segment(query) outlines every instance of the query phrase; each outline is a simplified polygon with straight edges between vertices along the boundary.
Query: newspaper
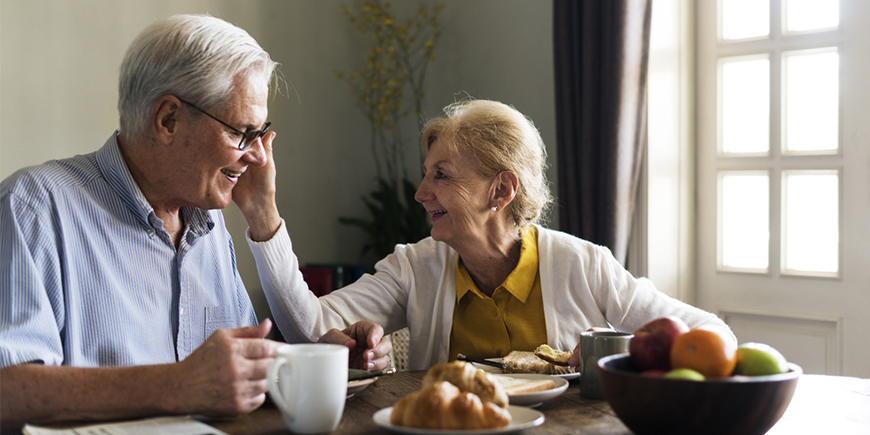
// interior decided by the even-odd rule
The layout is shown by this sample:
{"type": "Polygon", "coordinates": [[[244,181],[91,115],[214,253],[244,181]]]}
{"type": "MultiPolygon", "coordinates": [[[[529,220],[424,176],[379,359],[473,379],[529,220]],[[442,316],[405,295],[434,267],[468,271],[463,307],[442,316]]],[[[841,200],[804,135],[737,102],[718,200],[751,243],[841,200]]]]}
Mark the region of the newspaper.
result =
{"type": "Polygon", "coordinates": [[[189,416],[181,417],[163,417],[104,424],[98,424],[60,429],[27,425],[23,429],[23,434],[28,435],[148,435],[163,434],[186,435],[229,435],[189,416]]]}

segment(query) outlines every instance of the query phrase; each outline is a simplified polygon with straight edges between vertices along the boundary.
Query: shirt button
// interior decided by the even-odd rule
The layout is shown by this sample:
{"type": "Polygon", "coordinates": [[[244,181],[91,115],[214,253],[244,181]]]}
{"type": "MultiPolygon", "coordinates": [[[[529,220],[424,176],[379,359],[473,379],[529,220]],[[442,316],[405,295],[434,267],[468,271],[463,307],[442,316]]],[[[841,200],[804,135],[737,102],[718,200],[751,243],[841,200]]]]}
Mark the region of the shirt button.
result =
{"type": "Polygon", "coordinates": [[[498,317],[498,310],[493,310],[492,312],[492,316],[495,318],[498,317]]]}
{"type": "Polygon", "coordinates": [[[149,237],[154,236],[155,232],[153,229],[148,229],[146,232],[149,237]]]}
{"type": "Polygon", "coordinates": [[[185,311],[184,308],[180,308],[180,316],[184,316],[185,311]]]}

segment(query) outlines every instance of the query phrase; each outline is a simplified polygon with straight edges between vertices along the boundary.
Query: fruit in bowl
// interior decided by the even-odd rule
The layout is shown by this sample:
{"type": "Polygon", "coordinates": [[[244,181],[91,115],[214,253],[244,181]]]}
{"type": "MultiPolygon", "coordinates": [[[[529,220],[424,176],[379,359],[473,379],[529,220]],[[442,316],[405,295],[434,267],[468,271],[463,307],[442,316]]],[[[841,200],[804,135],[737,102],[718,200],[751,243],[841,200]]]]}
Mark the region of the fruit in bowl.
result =
{"type": "Polygon", "coordinates": [[[734,344],[714,331],[697,328],[684,333],[675,338],[670,354],[670,361],[673,368],[678,369],[689,369],[697,371],[707,378],[718,378],[730,376],[734,371],[736,363],[736,348],[734,344]]]}
{"type": "Polygon", "coordinates": [[[736,354],[736,366],[733,374],[751,376],[768,375],[782,373],[788,371],[788,364],[784,356],[778,351],[767,344],[750,342],[739,345],[736,354]]]}
{"type": "Polygon", "coordinates": [[[690,330],[688,325],[679,318],[671,316],[652,320],[636,330],[629,343],[629,351],[637,365],[645,371],[659,370],[664,371],[671,370],[670,354],[673,343],[676,338],[690,330]]]}
{"type": "Polygon", "coordinates": [[[644,375],[629,353],[607,356],[599,360],[599,378],[606,399],[618,417],[636,434],[762,434],[768,431],[781,417],[789,405],[802,370],[798,365],[788,363],[788,372],[763,376],[734,376],[696,380],[644,375]]]}

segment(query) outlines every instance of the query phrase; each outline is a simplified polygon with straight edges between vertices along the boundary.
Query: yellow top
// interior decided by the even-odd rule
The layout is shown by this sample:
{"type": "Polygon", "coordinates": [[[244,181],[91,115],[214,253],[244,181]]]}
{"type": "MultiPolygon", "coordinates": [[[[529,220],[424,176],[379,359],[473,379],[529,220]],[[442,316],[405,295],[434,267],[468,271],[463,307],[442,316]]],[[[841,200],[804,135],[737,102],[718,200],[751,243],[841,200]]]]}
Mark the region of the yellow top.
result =
{"type": "Polygon", "coordinates": [[[461,260],[457,258],[456,285],[457,298],[453,316],[453,324],[450,339],[449,359],[455,361],[457,353],[479,358],[494,358],[503,357],[513,350],[534,351],[536,347],[547,342],[547,335],[538,265],[537,229],[531,226],[523,234],[519,261],[516,267],[490,297],[479,291],[461,260]]]}

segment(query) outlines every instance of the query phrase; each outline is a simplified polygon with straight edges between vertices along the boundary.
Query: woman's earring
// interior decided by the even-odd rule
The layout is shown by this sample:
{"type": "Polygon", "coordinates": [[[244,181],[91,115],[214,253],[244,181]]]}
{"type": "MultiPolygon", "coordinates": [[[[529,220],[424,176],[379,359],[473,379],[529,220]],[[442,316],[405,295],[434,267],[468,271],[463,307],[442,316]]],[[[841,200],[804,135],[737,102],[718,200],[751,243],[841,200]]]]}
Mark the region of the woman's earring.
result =
{"type": "Polygon", "coordinates": [[[498,208],[498,206],[494,206],[490,209],[494,212],[496,212],[498,208]]]}

